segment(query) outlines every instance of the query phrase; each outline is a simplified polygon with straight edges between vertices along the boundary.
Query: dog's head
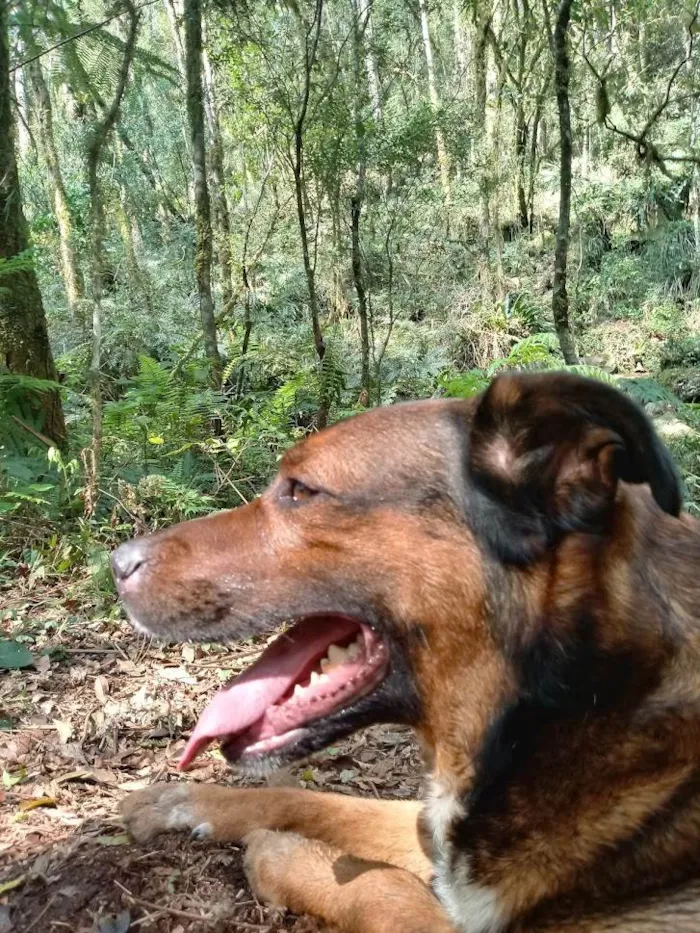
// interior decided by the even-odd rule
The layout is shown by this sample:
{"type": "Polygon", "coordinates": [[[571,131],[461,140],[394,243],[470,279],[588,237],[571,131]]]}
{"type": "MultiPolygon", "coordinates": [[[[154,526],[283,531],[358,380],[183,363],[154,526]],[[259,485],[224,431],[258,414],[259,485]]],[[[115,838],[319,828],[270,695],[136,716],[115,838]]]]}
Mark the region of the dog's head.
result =
{"type": "Polygon", "coordinates": [[[618,666],[631,653],[627,635],[617,622],[606,581],[613,573],[619,601],[634,597],[625,569],[632,558],[631,515],[638,506],[675,516],[680,510],[679,484],[670,458],[638,407],[608,386],[566,374],[501,376],[482,397],[470,400],[440,400],[373,410],[310,437],[286,453],[276,479],[260,498],[241,508],[185,523],[121,546],[112,558],[119,594],[135,627],[159,637],[227,642],[291,624],[254,665],[216,696],[200,719],[185,756],[187,762],[215,738],[232,761],[257,762],[300,757],[361,726],[378,721],[407,722],[417,727],[434,751],[444,733],[468,743],[487,728],[495,707],[525,693],[542,703],[577,702],[594,694],[604,701],[609,663],[618,666]],[[639,497],[623,484],[649,484],[652,496],[639,497]],[[589,663],[574,670],[582,652],[589,663]]]}

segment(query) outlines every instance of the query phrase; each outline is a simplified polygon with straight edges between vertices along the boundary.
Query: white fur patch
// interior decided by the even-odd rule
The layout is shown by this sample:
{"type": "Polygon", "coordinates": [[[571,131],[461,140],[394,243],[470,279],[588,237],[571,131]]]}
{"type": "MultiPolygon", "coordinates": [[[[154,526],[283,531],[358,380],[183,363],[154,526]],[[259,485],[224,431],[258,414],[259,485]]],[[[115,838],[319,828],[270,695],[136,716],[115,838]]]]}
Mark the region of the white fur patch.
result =
{"type": "Polygon", "coordinates": [[[450,841],[450,831],[455,822],[466,815],[464,804],[450,789],[434,780],[426,801],[426,818],[432,834],[434,849],[434,860],[436,875],[433,889],[454,924],[461,933],[500,933],[508,923],[509,919],[494,890],[472,880],[468,855],[454,852],[450,841]]]}
{"type": "Polygon", "coordinates": [[[435,892],[451,920],[462,933],[500,933],[507,925],[509,918],[500,903],[497,894],[490,888],[470,880],[470,870],[467,856],[463,856],[461,862],[455,871],[450,871],[444,864],[439,871],[434,886],[435,892]]]}
{"type": "Polygon", "coordinates": [[[443,853],[449,831],[454,822],[466,815],[464,808],[458,797],[449,789],[443,785],[437,780],[433,780],[426,799],[426,818],[431,831],[433,842],[439,855],[443,853]]]}

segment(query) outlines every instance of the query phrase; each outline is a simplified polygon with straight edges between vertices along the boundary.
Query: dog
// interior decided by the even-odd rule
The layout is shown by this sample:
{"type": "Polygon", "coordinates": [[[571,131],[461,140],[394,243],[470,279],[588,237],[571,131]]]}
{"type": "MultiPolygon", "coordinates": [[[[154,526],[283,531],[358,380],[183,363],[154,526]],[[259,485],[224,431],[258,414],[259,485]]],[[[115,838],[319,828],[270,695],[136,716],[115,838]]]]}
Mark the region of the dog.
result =
{"type": "Polygon", "coordinates": [[[113,554],[113,571],[122,601],[135,628],[166,639],[228,642],[291,625],[246,672],[218,693],[203,712],[184,753],[185,766],[215,740],[231,763],[257,770],[300,759],[371,723],[410,724],[424,753],[428,789],[425,801],[383,801],[285,788],[241,788],[161,782],[126,798],[122,812],[130,833],[141,842],[169,829],[246,846],[245,867],[257,897],[351,933],[632,933],[700,931],[700,524],[682,512],[681,487],[672,459],[638,405],[612,387],[567,373],[500,375],[480,397],[407,403],[366,412],[310,436],[285,454],[276,478],[262,496],[241,508],[188,522],[124,544],[113,554]]]}

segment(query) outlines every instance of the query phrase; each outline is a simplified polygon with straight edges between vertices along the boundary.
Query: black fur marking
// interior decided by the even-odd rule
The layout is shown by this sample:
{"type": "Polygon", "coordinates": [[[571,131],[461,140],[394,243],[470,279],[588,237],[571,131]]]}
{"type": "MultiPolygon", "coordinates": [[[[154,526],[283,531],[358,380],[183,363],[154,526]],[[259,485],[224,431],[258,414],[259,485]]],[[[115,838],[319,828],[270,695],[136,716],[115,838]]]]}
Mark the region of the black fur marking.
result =
{"type": "MultiPolygon", "coordinates": [[[[614,504],[614,489],[593,479],[566,488],[565,503],[556,485],[563,452],[575,458],[592,430],[602,428],[610,433],[600,447],[615,446],[612,464],[614,477],[630,483],[648,483],[660,508],[677,517],[681,508],[681,487],[672,458],[641,409],[620,392],[604,384],[565,373],[500,376],[486,392],[476,410],[472,423],[469,450],[465,451],[470,481],[466,507],[475,532],[501,561],[521,565],[536,559],[568,532],[606,533],[614,504]],[[502,440],[511,459],[500,473],[490,459],[492,447],[502,440]],[[504,385],[505,379],[513,382],[511,391],[504,385]]],[[[585,456],[595,457],[595,450],[585,456]]]]}

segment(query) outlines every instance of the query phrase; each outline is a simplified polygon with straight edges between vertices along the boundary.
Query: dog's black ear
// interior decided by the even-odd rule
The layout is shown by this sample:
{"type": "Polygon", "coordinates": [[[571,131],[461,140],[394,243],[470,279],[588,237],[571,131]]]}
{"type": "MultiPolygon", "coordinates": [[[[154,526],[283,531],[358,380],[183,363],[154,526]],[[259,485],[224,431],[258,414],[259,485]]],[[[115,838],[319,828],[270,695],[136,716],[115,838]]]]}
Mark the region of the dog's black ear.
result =
{"type": "Polygon", "coordinates": [[[495,379],[479,403],[472,422],[469,449],[469,466],[472,494],[471,509],[480,534],[503,561],[523,563],[534,559],[563,534],[572,531],[603,532],[609,522],[619,479],[629,483],[648,483],[659,506],[669,514],[678,515],[681,508],[680,484],[672,459],[641,409],[628,397],[608,385],[567,373],[505,374],[495,379]]]}

